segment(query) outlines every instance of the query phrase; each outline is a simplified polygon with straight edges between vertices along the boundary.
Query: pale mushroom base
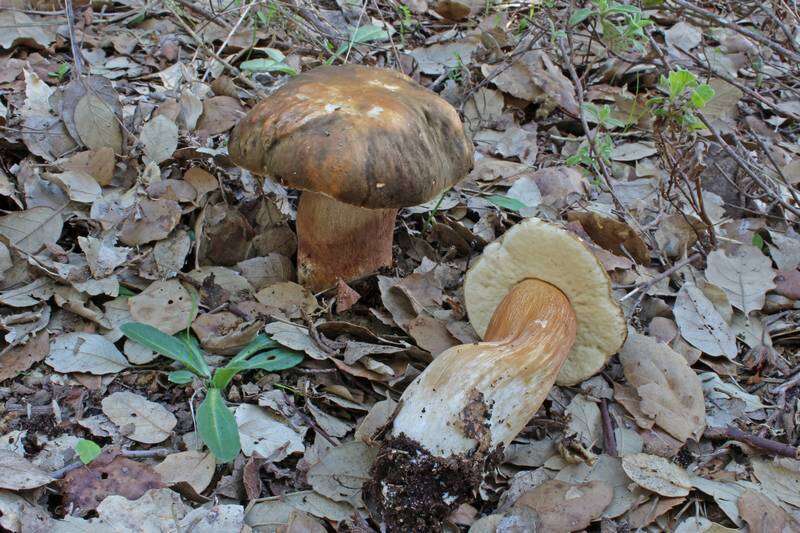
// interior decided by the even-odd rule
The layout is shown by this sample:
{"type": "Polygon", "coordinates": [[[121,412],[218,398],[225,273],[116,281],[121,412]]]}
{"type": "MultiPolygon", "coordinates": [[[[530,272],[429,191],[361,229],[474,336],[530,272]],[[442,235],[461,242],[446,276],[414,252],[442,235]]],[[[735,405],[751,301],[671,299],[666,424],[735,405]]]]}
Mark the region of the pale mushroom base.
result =
{"type": "Polygon", "coordinates": [[[384,443],[363,494],[370,499],[370,512],[391,531],[435,531],[454,508],[471,498],[484,472],[502,460],[504,448],[519,434],[543,403],[572,347],[576,331],[576,318],[567,298],[558,288],[540,280],[527,279],[514,286],[498,305],[487,328],[484,342],[453,347],[439,355],[405,390],[391,428],[392,437],[384,443]]]}
{"type": "Polygon", "coordinates": [[[346,282],[366,276],[392,264],[392,242],[397,209],[367,209],[340,202],[322,194],[306,191],[300,197],[297,214],[298,256],[298,280],[302,285],[315,292],[331,288],[341,279],[346,282]]]}

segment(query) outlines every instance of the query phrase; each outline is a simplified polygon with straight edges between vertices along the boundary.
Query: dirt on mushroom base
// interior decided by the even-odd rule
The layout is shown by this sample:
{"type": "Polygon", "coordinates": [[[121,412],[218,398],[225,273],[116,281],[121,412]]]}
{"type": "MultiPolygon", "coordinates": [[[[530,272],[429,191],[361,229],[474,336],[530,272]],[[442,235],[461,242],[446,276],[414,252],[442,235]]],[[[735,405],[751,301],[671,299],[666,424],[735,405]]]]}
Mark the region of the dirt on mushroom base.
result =
{"type": "Polygon", "coordinates": [[[401,435],[387,439],[371,471],[371,478],[363,487],[363,498],[374,520],[385,523],[388,532],[422,532],[440,531],[446,518],[461,504],[472,500],[484,473],[502,464],[504,454],[502,445],[488,454],[479,450],[466,454],[459,454],[445,458],[434,456],[416,441],[401,435]]]}

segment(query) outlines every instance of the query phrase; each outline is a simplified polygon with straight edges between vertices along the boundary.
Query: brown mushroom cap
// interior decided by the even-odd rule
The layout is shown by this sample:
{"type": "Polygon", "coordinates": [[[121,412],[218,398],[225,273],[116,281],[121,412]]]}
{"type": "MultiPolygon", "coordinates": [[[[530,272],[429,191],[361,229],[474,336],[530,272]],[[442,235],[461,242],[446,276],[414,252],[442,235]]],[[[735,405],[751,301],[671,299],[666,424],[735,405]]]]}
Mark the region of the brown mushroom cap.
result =
{"type": "Polygon", "coordinates": [[[255,173],[270,176],[288,187],[322,193],[344,203],[370,208],[393,208],[417,205],[428,201],[463,178],[473,166],[473,147],[454,108],[441,98],[401,73],[391,70],[353,65],[320,67],[295,77],[252,109],[232,131],[228,151],[234,163],[255,173]]]}

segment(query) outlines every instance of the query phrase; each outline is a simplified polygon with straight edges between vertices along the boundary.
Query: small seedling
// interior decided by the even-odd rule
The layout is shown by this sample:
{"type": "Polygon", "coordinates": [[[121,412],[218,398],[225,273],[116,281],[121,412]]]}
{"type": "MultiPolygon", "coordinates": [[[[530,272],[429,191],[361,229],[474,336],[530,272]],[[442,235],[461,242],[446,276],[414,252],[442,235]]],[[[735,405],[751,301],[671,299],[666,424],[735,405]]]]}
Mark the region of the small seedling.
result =
{"type": "Polygon", "coordinates": [[[602,36],[603,41],[615,52],[625,52],[632,49],[642,52],[645,48],[645,28],[654,22],[646,17],[638,6],[634,5],[623,4],[614,0],[592,0],[592,7],[582,8],[575,10],[570,18],[568,23],[571,28],[585,21],[590,21],[599,25],[599,32],[602,36]]]}
{"type": "Polygon", "coordinates": [[[668,76],[661,76],[657,87],[666,95],[652,98],[648,101],[648,105],[651,109],[654,116],[667,121],[673,121],[681,126],[685,126],[692,130],[701,129],[705,126],[696,116],[695,112],[704,108],[715,95],[714,89],[707,84],[699,83],[695,74],[685,69],[680,68],[669,72],[668,76]]]}
{"type": "Polygon", "coordinates": [[[67,75],[70,71],[70,65],[67,63],[61,63],[56,70],[48,73],[48,76],[58,79],[58,81],[63,81],[67,75]]]}
{"type": "Polygon", "coordinates": [[[228,463],[237,456],[241,448],[237,424],[223,397],[223,392],[237,374],[249,370],[277,371],[294,367],[303,360],[303,354],[283,347],[265,335],[259,335],[224,365],[212,372],[206,361],[205,356],[196,338],[186,331],[170,336],[149,325],[138,323],[126,323],[119,328],[128,338],[183,365],[185,369],[170,372],[168,379],[175,384],[187,384],[198,379],[206,390],[205,398],[197,409],[196,423],[198,435],[218,460],[228,463]]]}

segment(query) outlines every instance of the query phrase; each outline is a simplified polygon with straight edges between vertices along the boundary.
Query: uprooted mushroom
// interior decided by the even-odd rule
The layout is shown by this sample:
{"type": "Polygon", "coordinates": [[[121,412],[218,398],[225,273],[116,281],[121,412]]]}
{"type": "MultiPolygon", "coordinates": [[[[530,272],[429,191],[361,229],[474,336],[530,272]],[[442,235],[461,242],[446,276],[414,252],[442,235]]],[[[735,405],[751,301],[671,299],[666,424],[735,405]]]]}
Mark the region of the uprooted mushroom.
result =
{"type": "Polygon", "coordinates": [[[466,138],[458,113],[446,101],[399,72],[354,65],[320,67],[295,77],[252,109],[232,131],[229,146],[230,158],[238,165],[255,173],[270,176],[286,186],[303,190],[297,211],[298,255],[298,279],[315,292],[330,287],[340,278],[346,281],[363,276],[392,263],[393,232],[398,208],[421,204],[431,200],[465,176],[472,167],[473,144],[466,138]]]}
{"type": "Polygon", "coordinates": [[[502,458],[502,450],[520,433],[545,400],[554,383],[573,386],[599,371],[624,342],[627,334],[626,323],[620,307],[611,294],[611,283],[603,267],[578,237],[558,227],[537,219],[527,219],[509,230],[502,239],[487,246],[481,258],[467,273],[464,289],[469,318],[484,342],[453,347],[439,355],[405,390],[391,428],[364,492],[370,511],[393,531],[426,531],[440,523],[450,511],[471,497],[484,471],[502,458]]]}

